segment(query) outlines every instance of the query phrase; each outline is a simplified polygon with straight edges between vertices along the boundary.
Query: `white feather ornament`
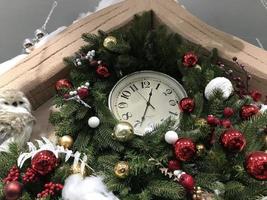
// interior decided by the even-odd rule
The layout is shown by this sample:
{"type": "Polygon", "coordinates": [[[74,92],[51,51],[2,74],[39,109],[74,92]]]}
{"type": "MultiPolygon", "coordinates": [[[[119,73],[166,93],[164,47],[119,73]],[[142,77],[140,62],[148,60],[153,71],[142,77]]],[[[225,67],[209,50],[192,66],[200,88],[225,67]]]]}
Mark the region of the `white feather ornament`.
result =
{"type": "Polygon", "coordinates": [[[208,83],[205,89],[205,97],[209,100],[213,95],[215,91],[221,91],[224,99],[228,99],[233,92],[234,90],[233,86],[230,80],[224,77],[219,77],[215,78],[208,83]]]}
{"type": "Polygon", "coordinates": [[[62,196],[63,200],[119,200],[112,192],[108,191],[107,187],[106,186],[103,182],[103,178],[98,176],[92,176],[84,178],[79,174],[76,174],[69,176],[65,181],[64,187],[62,191],[62,196]]]}

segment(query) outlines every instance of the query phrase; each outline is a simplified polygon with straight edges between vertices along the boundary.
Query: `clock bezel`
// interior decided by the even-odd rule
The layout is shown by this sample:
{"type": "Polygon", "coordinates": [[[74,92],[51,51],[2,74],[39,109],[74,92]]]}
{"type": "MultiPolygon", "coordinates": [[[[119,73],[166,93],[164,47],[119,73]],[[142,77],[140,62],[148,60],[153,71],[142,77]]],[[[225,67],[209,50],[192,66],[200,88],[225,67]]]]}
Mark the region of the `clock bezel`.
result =
{"type": "Polygon", "coordinates": [[[174,78],[164,73],[156,71],[150,70],[140,70],[142,71],[137,71],[126,75],[116,82],[116,83],[111,90],[109,94],[108,101],[108,105],[109,109],[112,113],[115,118],[118,119],[115,115],[113,110],[112,107],[112,95],[118,86],[119,85],[126,79],[132,76],[137,76],[135,75],[147,73],[149,74],[153,73],[157,75],[158,76],[162,76],[172,81],[177,85],[174,87],[178,87],[181,94],[182,94],[183,98],[188,96],[185,90],[181,84],[174,78]]]}

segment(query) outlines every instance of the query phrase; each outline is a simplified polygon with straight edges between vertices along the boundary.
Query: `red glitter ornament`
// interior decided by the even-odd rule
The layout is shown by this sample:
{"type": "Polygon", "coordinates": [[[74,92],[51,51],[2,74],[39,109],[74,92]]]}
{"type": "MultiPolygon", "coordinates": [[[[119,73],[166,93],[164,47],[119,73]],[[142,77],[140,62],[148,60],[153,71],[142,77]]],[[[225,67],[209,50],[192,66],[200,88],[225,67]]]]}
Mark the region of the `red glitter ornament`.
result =
{"type": "Polygon", "coordinates": [[[262,95],[259,91],[255,90],[253,90],[250,94],[250,95],[256,103],[258,101],[261,99],[262,95]]]}
{"type": "Polygon", "coordinates": [[[228,119],[225,119],[221,120],[221,125],[225,128],[230,128],[232,125],[231,121],[228,119]]]}
{"type": "Polygon", "coordinates": [[[10,182],[17,181],[19,178],[20,173],[18,168],[16,165],[14,166],[10,169],[8,174],[7,177],[3,179],[3,182],[6,184],[10,182]]]}
{"type": "Polygon", "coordinates": [[[234,112],[233,108],[229,107],[225,107],[227,108],[224,108],[224,112],[223,113],[226,118],[227,118],[231,117],[234,113],[234,112]]]}
{"type": "Polygon", "coordinates": [[[177,160],[178,159],[182,161],[188,161],[195,155],[196,151],[196,146],[194,142],[190,139],[186,138],[180,138],[174,145],[174,149],[177,160]]]}
{"type": "Polygon", "coordinates": [[[251,117],[255,115],[259,112],[259,108],[255,105],[244,105],[241,109],[240,111],[240,115],[242,119],[247,120],[251,117]]]}
{"type": "Polygon", "coordinates": [[[187,174],[182,174],[179,179],[179,182],[186,190],[191,191],[194,189],[195,184],[195,180],[191,175],[187,174]]]}
{"type": "Polygon", "coordinates": [[[220,124],[220,120],[216,117],[213,115],[208,115],[207,119],[207,123],[212,126],[216,126],[220,124]]]}
{"type": "Polygon", "coordinates": [[[88,88],[81,88],[79,89],[78,89],[77,93],[80,98],[83,99],[87,98],[89,94],[89,92],[88,88]]]}
{"type": "Polygon", "coordinates": [[[193,111],[195,107],[195,103],[193,99],[186,97],[188,98],[183,98],[179,103],[179,107],[182,112],[190,113],[193,112],[193,111]]]}
{"type": "Polygon", "coordinates": [[[225,149],[226,149],[233,152],[238,152],[242,151],[246,144],[246,140],[242,133],[236,130],[227,130],[221,135],[220,139],[221,143],[225,149]]]}
{"type": "Polygon", "coordinates": [[[181,169],[180,162],[177,160],[170,160],[168,163],[168,170],[173,171],[181,169]]]}
{"type": "Polygon", "coordinates": [[[17,200],[21,197],[22,191],[22,186],[19,182],[15,181],[13,181],[8,183],[7,183],[4,188],[4,195],[6,200],[17,200]]]}
{"type": "Polygon", "coordinates": [[[98,66],[96,70],[96,73],[102,78],[107,78],[111,75],[106,65],[102,64],[98,66]]]}
{"type": "Polygon", "coordinates": [[[192,67],[197,64],[198,60],[198,59],[197,55],[192,52],[187,52],[183,57],[183,65],[190,68],[191,67],[192,67]]]}
{"type": "Polygon", "coordinates": [[[251,153],[246,157],[245,166],[247,173],[253,177],[254,178],[259,180],[266,181],[267,179],[267,153],[262,151],[257,151],[251,153]]]}
{"type": "Polygon", "coordinates": [[[55,89],[57,92],[57,93],[61,94],[65,92],[67,90],[73,88],[73,84],[67,79],[60,79],[62,80],[58,80],[55,85],[55,89]]]}
{"type": "Polygon", "coordinates": [[[31,163],[31,168],[37,172],[41,175],[45,175],[49,173],[55,169],[58,163],[57,163],[58,161],[55,155],[52,151],[46,150],[44,150],[39,152],[32,158],[31,163]]]}

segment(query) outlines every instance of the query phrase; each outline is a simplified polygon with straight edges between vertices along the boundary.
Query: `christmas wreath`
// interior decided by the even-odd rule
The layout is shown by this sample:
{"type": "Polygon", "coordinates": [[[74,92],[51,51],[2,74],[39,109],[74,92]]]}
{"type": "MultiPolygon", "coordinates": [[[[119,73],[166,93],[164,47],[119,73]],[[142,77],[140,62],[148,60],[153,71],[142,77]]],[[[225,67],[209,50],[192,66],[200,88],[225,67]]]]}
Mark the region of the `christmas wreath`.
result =
{"type": "Polygon", "coordinates": [[[54,145],[44,138],[44,142],[39,142],[39,151],[30,143],[30,153],[25,153],[19,156],[15,146],[11,146],[10,153],[0,156],[1,162],[9,160],[1,172],[3,191],[2,195],[7,199],[31,199],[37,197],[41,199],[102,199],[143,200],[216,199],[235,200],[263,199],[267,194],[267,147],[266,124],[267,120],[266,105],[260,102],[261,92],[248,90],[250,76],[243,65],[238,62],[237,58],[233,58],[233,62],[243,71],[243,78],[237,76],[220,62],[215,49],[208,53],[201,48],[181,39],[179,35],[171,33],[164,26],[152,27],[151,12],[135,17],[131,25],[109,33],[99,31],[98,35],[85,33],[82,38],[89,43],[72,57],[64,59],[71,70],[69,79],[61,79],[55,85],[57,93],[54,103],[60,110],[51,115],[50,120],[55,127],[59,146],[54,145]],[[138,80],[144,72],[150,73],[152,82],[145,78],[138,80]],[[167,77],[169,84],[152,76],[151,72],[159,77],[167,77]],[[125,86],[132,90],[126,91],[118,84],[123,80],[127,82],[125,86]],[[18,166],[10,167],[18,157],[18,166]],[[154,109],[158,109],[162,112],[153,116],[154,109]],[[140,117],[130,124],[136,113],[140,117]],[[153,98],[156,90],[160,96],[153,98]],[[137,97],[129,97],[138,91],[137,97]],[[131,111],[127,110],[131,105],[135,105],[131,111]],[[137,73],[136,79],[129,79],[137,73]],[[22,185],[18,182],[23,182],[24,188],[22,194],[22,185]],[[68,159],[61,158],[63,153],[68,159]],[[136,134],[138,129],[143,134],[136,134]],[[72,164],[65,161],[74,160],[72,164]],[[126,100],[120,102],[120,97],[126,100]],[[136,80],[141,82],[138,86],[136,80]],[[114,92],[116,85],[118,89],[114,92]],[[20,177],[21,172],[25,173],[20,177]]]}

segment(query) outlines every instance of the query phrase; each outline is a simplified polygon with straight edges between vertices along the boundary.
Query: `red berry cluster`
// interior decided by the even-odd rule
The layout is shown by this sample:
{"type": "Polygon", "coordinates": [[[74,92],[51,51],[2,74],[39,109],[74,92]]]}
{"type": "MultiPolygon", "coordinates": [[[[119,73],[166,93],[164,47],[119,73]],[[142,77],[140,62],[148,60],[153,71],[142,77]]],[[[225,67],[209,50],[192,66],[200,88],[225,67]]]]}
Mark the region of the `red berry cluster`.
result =
{"type": "Polygon", "coordinates": [[[27,168],[26,172],[25,173],[22,178],[23,182],[26,184],[32,182],[30,183],[37,182],[39,180],[39,176],[37,172],[33,169],[31,168],[27,168]]]}
{"type": "Polygon", "coordinates": [[[3,179],[3,182],[6,184],[10,182],[17,181],[18,181],[20,173],[18,168],[16,165],[14,166],[10,169],[8,174],[6,178],[3,179]]]}
{"type": "Polygon", "coordinates": [[[50,182],[44,185],[44,190],[36,195],[38,196],[36,197],[41,198],[46,198],[46,197],[55,195],[55,193],[61,191],[63,189],[63,185],[61,184],[50,182]]]}

